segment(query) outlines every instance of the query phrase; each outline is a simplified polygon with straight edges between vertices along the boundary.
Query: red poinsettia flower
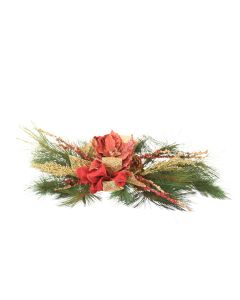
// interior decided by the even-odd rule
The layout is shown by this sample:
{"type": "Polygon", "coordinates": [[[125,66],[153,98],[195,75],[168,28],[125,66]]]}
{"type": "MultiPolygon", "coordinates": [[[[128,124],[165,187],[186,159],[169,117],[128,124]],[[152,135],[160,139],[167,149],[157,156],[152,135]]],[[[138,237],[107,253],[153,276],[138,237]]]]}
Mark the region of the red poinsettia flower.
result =
{"type": "Polygon", "coordinates": [[[102,136],[95,136],[93,139],[92,144],[94,149],[95,149],[98,158],[105,157],[118,157],[122,158],[123,162],[123,168],[128,168],[130,164],[132,157],[133,152],[136,142],[132,139],[134,138],[129,139],[129,141],[125,143],[119,135],[113,131],[110,132],[112,133],[102,136]]]}
{"type": "Polygon", "coordinates": [[[94,160],[88,168],[87,166],[79,167],[76,171],[77,176],[79,179],[79,183],[82,184],[90,184],[90,191],[91,193],[95,193],[103,190],[103,182],[112,180],[115,181],[116,185],[121,187],[125,185],[127,180],[128,175],[129,177],[129,172],[127,171],[121,171],[110,174],[108,172],[105,166],[98,160],[94,160]]]}

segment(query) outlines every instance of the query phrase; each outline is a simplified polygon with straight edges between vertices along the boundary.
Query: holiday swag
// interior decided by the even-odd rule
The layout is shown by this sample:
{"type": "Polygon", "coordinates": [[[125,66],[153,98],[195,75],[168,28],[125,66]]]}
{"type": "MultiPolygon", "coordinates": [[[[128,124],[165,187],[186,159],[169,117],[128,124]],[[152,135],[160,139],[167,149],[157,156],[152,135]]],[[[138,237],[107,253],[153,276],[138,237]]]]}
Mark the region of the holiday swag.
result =
{"type": "Polygon", "coordinates": [[[37,128],[32,131],[28,129],[24,129],[37,143],[37,147],[33,153],[32,166],[44,173],[41,178],[32,185],[34,191],[39,195],[52,194],[62,200],[61,204],[71,206],[80,202],[85,203],[99,199],[99,192],[104,191],[111,192],[111,197],[127,205],[137,206],[147,201],[169,209],[190,210],[189,201],[185,196],[198,192],[204,195],[222,199],[226,197],[224,191],[215,184],[217,177],[216,171],[203,162],[208,152],[180,152],[177,144],[162,144],[149,137],[144,136],[135,140],[132,136],[121,136],[113,131],[103,136],[96,136],[88,143],[69,143],[61,138],[37,128]]]}

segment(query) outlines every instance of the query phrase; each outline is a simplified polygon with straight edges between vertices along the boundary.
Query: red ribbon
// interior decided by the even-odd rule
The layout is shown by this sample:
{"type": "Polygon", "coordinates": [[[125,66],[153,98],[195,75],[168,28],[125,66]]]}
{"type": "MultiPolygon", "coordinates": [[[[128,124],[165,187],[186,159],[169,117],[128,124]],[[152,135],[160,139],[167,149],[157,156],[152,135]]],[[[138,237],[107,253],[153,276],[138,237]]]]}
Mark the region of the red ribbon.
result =
{"type": "Polygon", "coordinates": [[[94,160],[88,168],[88,166],[84,166],[80,167],[76,170],[77,177],[79,178],[79,184],[90,184],[90,191],[91,193],[95,193],[103,190],[103,181],[108,181],[113,180],[116,184],[116,185],[121,187],[125,185],[128,177],[130,173],[129,171],[124,171],[124,170],[112,173],[112,174],[107,170],[104,164],[97,160],[94,160]]]}

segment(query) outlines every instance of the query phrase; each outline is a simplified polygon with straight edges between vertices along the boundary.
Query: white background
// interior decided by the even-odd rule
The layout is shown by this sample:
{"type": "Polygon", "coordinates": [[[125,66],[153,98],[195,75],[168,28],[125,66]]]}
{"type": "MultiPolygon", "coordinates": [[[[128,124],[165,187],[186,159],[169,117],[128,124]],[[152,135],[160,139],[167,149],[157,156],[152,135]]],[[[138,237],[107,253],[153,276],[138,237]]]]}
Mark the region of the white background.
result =
{"type": "Polygon", "coordinates": [[[239,230],[240,226],[239,209],[239,111],[240,49],[239,36],[240,32],[239,1],[130,1],[32,1],[20,1],[2,0],[0,6],[0,73],[1,127],[0,258],[0,298],[4,300],[106,299],[240,299],[239,284],[239,230]],[[25,138],[19,126],[31,126],[31,121],[49,131],[70,139],[89,139],[93,136],[106,134],[112,129],[122,134],[149,134],[160,140],[182,143],[190,150],[210,149],[210,164],[217,167],[221,175],[220,183],[227,191],[231,200],[216,200],[197,196],[192,198],[194,211],[190,213],[172,212],[148,205],[135,209],[116,204],[103,194],[103,201],[86,208],[80,205],[72,209],[57,206],[57,202],[49,197],[40,199],[26,188],[39,174],[30,168],[30,157],[29,147],[15,138],[25,138]]]}

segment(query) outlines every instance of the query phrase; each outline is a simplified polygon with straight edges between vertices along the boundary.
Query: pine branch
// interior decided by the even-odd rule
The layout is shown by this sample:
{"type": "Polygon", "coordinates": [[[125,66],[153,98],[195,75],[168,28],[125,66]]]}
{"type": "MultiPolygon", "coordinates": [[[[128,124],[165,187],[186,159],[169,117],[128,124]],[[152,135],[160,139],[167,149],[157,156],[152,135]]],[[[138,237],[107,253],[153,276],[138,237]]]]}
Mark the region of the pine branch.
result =
{"type": "Polygon", "coordinates": [[[55,162],[62,165],[66,165],[70,166],[69,155],[72,155],[72,152],[70,151],[65,150],[61,148],[56,144],[52,142],[48,139],[46,135],[37,129],[35,129],[35,131],[28,130],[30,129],[25,129],[25,131],[30,137],[34,139],[37,144],[37,148],[33,153],[32,163],[38,163],[55,162]]]}
{"type": "Polygon", "coordinates": [[[138,138],[138,140],[137,144],[135,148],[135,152],[136,154],[140,154],[151,151],[151,150],[148,144],[148,139],[150,139],[146,136],[141,136],[143,137],[138,138]]]}
{"type": "Polygon", "coordinates": [[[227,198],[224,192],[220,187],[215,184],[218,178],[216,171],[202,162],[196,162],[196,164],[189,166],[184,167],[162,172],[158,171],[151,174],[146,175],[146,178],[152,180],[164,190],[169,193],[174,197],[176,193],[183,192],[195,192],[197,191],[204,195],[209,195],[216,198],[221,199],[227,198]]]}
{"type": "Polygon", "coordinates": [[[57,199],[66,199],[59,205],[73,206],[81,202],[85,205],[89,203],[94,200],[99,200],[99,197],[90,193],[88,185],[79,185],[66,189],[65,188],[66,185],[63,184],[65,178],[58,177],[52,176],[42,176],[39,180],[35,181],[32,187],[33,191],[37,194],[41,196],[46,195],[53,195],[57,199]]]}
{"type": "MultiPolygon", "coordinates": [[[[154,194],[150,192],[144,191],[141,189],[128,185],[127,185],[121,190],[112,192],[110,198],[113,199],[117,199],[117,200],[125,205],[129,206],[138,207],[143,204],[147,202],[150,202],[155,204],[161,207],[174,210],[174,209],[183,210],[184,210],[181,206],[172,203],[165,199],[154,194]]],[[[175,199],[180,199],[179,195],[183,196],[180,198],[184,199],[184,195],[182,193],[176,194],[175,192],[175,199]]]]}
{"type": "Polygon", "coordinates": [[[152,153],[153,151],[160,150],[165,151],[163,150],[168,150],[172,153],[174,154],[178,152],[178,149],[179,145],[175,143],[170,144],[161,142],[158,141],[149,136],[148,136],[145,135],[139,138],[138,137],[138,142],[135,149],[135,153],[138,154],[143,154],[152,153]]]}
{"type": "Polygon", "coordinates": [[[134,204],[137,200],[135,197],[135,193],[134,188],[130,185],[125,185],[123,189],[112,192],[110,198],[112,199],[116,199],[120,202],[126,205],[130,205],[134,204]]]}

